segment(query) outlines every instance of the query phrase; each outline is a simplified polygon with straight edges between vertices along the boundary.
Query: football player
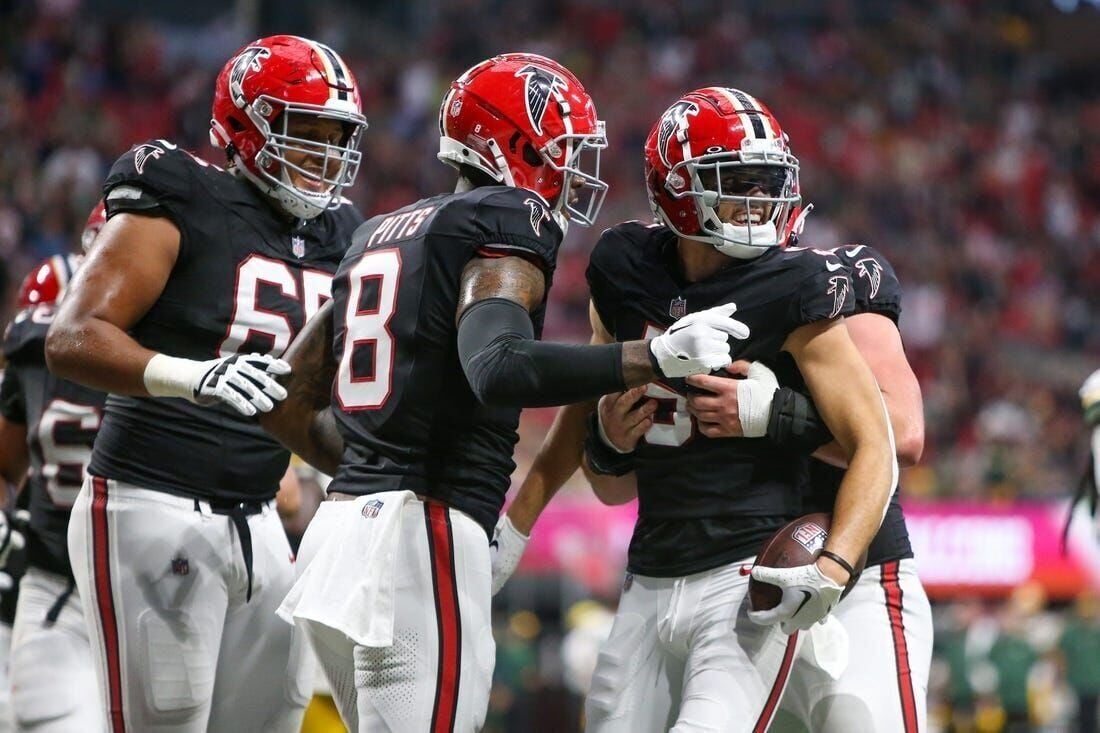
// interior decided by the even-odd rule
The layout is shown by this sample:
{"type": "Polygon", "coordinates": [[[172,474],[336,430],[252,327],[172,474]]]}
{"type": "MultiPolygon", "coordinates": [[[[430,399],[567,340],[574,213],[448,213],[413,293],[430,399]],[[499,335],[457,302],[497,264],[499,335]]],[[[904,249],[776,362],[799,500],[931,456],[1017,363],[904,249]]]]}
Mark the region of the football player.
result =
{"type": "MultiPolygon", "coordinates": [[[[681,315],[732,301],[751,333],[734,354],[742,359],[770,359],[789,353],[851,460],[824,555],[817,564],[784,570],[763,569],[767,580],[784,588],[781,605],[750,622],[747,594],[749,568],[760,546],[777,528],[801,513],[801,474],[798,462],[764,438],[729,440],[710,433],[687,408],[694,388],[683,380],[666,380],[603,398],[597,413],[591,403],[562,410],[507,517],[518,539],[511,542],[517,557],[539,511],[582,459],[593,489],[608,504],[639,497],[639,516],[629,550],[628,570],[612,635],[601,652],[586,707],[590,731],[704,730],[764,731],[772,720],[794,659],[799,636],[780,634],[809,628],[832,609],[849,578],[850,569],[876,531],[896,479],[889,430],[873,378],[840,320],[852,310],[851,283],[845,266],[830,253],[783,249],[801,226],[798,163],[776,118],[752,94],[714,86],[687,94],[668,109],[653,127],[646,144],[647,187],[659,224],[628,222],[606,230],[592,253],[588,273],[594,342],[606,342],[659,333],[681,315]]],[[[755,414],[764,405],[746,402],[742,411],[755,414]]],[[[499,584],[513,568],[498,567],[499,584]]]]}
{"type": "Polygon", "coordinates": [[[729,338],[748,335],[727,306],[693,315],[654,340],[592,346],[543,343],[538,338],[565,222],[593,223],[607,187],[598,176],[599,154],[607,139],[592,100],[572,73],[552,59],[530,54],[504,54],[475,65],[453,82],[440,107],[440,158],[460,172],[457,189],[373,218],[358,229],[333,285],[334,302],[310,324],[286,358],[294,367],[287,400],[261,421],[298,454],[335,477],[301,544],[298,580],[281,611],[307,628],[348,728],[360,731],[479,730],[486,714],[494,656],[491,626],[491,536],[508,488],[520,406],[568,403],[651,381],[708,371],[729,362],[729,338]]]}
{"type": "Polygon", "coordinates": [[[297,731],[311,689],[311,671],[301,663],[304,646],[273,613],[293,581],[293,557],[272,500],[288,464],[288,453],[258,427],[253,417],[285,394],[273,377],[287,368],[278,358],[308,318],[330,297],[330,282],[361,216],[340,193],[354,181],[360,160],[359,141],[366,126],[356,80],[334,50],[303,37],[272,36],[247,44],[227,62],[215,82],[210,141],[224,154],[227,168],[212,165],[163,139],[137,145],[114,164],[103,186],[108,222],[55,318],[47,339],[47,359],[55,374],[109,393],[86,480],[73,508],[68,541],[74,576],[86,609],[101,694],[113,731],[297,731]]]}
{"type": "MultiPolygon", "coordinates": [[[[814,636],[798,655],[773,730],[840,732],[856,730],[885,730],[913,733],[926,729],[926,694],[931,661],[933,635],[930,605],[918,577],[902,509],[895,492],[880,529],[869,546],[865,568],[850,594],[833,614],[848,633],[848,664],[837,677],[815,664],[814,636]]],[[[803,497],[803,512],[832,512],[847,459],[818,417],[807,395],[779,385],[798,382],[789,359],[775,364],[778,378],[759,363],[750,367],[754,374],[741,382],[704,375],[689,377],[688,382],[703,393],[688,397],[688,410],[709,437],[737,437],[764,429],[773,442],[803,456],[813,450],[803,497]],[[739,411],[738,393],[758,397],[750,415],[739,411]]],[[[856,311],[844,320],[852,339],[870,366],[888,408],[899,465],[910,466],[920,460],[924,438],[923,406],[919,384],[906,358],[897,325],[901,310],[901,289],[891,264],[880,252],[868,246],[852,245],[830,250],[851,271],[856,311]]]]}
{"type": "MultiPolygon", "coordinates": [[[[102,413],[104,394],[56,377],[45,368],[45,339],[59,302],[82,259],[80,255],[56,256],[46,259],[26,277],[19,292],[19,311],[5,333],[3,350],[8,360],[0,390],[0,473],[12,480],[25,475],[29,523],[24,527],[27,568],[20,582],[13,627],[10,674],[14,717],[19,730],[34,731],[105,730],[104,717],[96,686],[93,660],[80,597],[75,588],[66,540],[70,508],[80,489],[102,413]]],[[[104,223],[104,209],[101,201],[88,217],[81,241],[87,253],[104,223]]]]}

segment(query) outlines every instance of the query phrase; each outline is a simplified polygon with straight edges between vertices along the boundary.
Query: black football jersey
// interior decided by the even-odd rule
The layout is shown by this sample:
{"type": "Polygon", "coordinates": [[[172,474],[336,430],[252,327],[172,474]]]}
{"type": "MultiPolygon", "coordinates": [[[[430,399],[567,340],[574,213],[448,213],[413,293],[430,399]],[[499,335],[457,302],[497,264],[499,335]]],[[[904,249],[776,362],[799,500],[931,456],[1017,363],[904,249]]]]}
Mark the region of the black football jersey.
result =
{"type": "Polygon", "coordinates": [[[67,544],[67,528],[71,507],[80,489],[101,419],[105,395],[54,376],[47,369],[44,356],[45,338],[55,311],[52,303],[29,307],[18,313],[5,334],[3,351],[8,361],[0,388],[0,412],[6,420],[27,426],[30,468],[25,489],[31,518],[27,542],[27,563],[61,575],[71,576],[67,544]]]}
{"type": "MultiPolygon", "coordinates": [[[[291,221],[274,208],[270,200],[244,178],[210,164],[161,139],[135,147],[114,164],[104,185],[107,218],[123,211],[170,218],[181,232],[178,258],[160,297],[129,333],[143,346],[173,356],[201,360],[254,352],[281,355],[308,318],[330,297],[330,282],[355,228],[363,219],[348,201],[310,221],[291,221]]],[[[202,499],[263,500],[273,497],[290,455],[260,428],[255,418],[245,418],[226,405],[201,407],[180,399],[109,395],[90,467],[90,473],[180,495],[202,499]]]]}
{"type": "MultiPolygon", "coordinates": [[[[898,323],[901,311],[901,287],[891,264],[879,251],[864,245],[852,245],[837,248],[831,251],[850,268],[855,298],[855,313],[875,313],[885,316],[898,323]]],[[[867,565],[872,566],[898,559],[914,557],[898,495],[895,491],[882,524],[868,551],[867,565]]],[[[844,475],[844,470],[812,458],[809,461],[809,481],[805,501],[805,512],[832,512],[837,492],[844,475]]]]}
{"type": "MultiPolygon", "coordinates": [[[[670,577],[698,572],[753,555],[778,527],[799,514],[807,467],[764,439],[712,439],[701,435],[685,404],[686,381],[671,380],[650,385],[646,396],[658,400],[655,424],[637,446],[634,464],[639,492],[639,515],[629,550],[628,569],[644,575],[670,577]]],[[[605,327],[621,342],[656,336],[681,316],[731,302],[738,306],[734,317],[750,326],[750,338],[731,342],[734,359],[770,360],[776,357],[790,333],[806,324],[851,313],[854,304],[847,268],[834,257],[811,251],[770,250],[754,260],[730,260],[728,267],[700,282],[686,282],[680,275],[676,235],[666,227],[630,221],[605,231],[594,249],[587,274],[593,302],[605,327]]]]}
{"type": "MultiPolygon", "coordinates": [[[[491,533],[503,503],[514,466],[512,459],[520,410],[481,405],[469,387],[458,357],[455,319],[462,272],[473,257],[519,256],[538,264],[546,274],[548,287],[563,234],[539,196],[524,189],[490,185],[467,192],[427,198],[397,211],[370,219],[356,231],[351,247],[332,285],[335,304],[335,356],[340,365],[333,390],[333,407],[346,445],[342,465],[328,490],[359,494],[405,489],[438,499],[468,514],[491,533]]],[[[537,338],[541,331],[545,302],[532,315],[537,338]]]]}

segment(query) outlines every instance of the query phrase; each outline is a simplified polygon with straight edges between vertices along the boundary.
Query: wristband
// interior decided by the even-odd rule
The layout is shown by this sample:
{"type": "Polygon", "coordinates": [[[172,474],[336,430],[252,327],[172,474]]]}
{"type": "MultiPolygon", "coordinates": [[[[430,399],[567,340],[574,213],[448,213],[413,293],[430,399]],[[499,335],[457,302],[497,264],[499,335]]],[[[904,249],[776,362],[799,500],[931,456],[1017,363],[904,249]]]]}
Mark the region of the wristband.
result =
{"type": "Polygon", "coordinates": [[[840,566],[848,572],[849,578],[849,582],[854,578],[858,576],[853,566],[841,556],[829,550],[823,548],[819,552],[819,557],[824,557],[828,558],[840,566]]]}
{"type": "Polygon", "coordinates": [[[600,426],[597,412],[592,412],[587,419],[587,434],[584,445],[586,458],[592,471],[597,474],[602,475],[622,476],[632,471],[635,452],[621,453],[602,440],[600,436],[600,426]]]}
{"type": "Polygon", "coordinates": [[[766,435],[775,444],[800,449],[810,453],[832,440],[833,436],[819,415],[813,403],[806,395],[786,387],[781,387],[775,394],[772,402],[766,435]]]}
{"type": "Polygon", "coordinates": [[[194,402],[196,398],[195,391],[203,376],[210,367],[209,363],[168,356],[164,354],[155,354],[146,365],[143,375],[143,383],[150,396],[182,398],[194,402]]]}

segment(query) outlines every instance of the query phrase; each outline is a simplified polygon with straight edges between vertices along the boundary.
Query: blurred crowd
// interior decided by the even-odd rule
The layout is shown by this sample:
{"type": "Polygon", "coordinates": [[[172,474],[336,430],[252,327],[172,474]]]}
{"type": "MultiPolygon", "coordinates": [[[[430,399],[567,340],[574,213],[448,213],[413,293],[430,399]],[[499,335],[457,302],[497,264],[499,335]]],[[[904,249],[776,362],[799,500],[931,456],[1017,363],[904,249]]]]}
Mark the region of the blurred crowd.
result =
{"type": "MultiPolygon", "coordinates": [[[[907,2],[884,0],[777,3],[706,0],[426,0],[358,5],[349,2],[213,4],[201,23],[168,23],[170,4],[149,0],[141,17],[124,3],[42,0],[0,3],[0,321],[10,314],[14,286],[39,258],[78,247],[76,236],[112,161],[133,143],[164,137],[222,164],[206,140],[213,75],[237,46],[262,33],[291,31],[316,38],[341,51],[359,77],[370,127],[364,139],[364,165],[350,197],[369,215],[451,187],[454,174],[435,160],[437,107],[447,83],[467,66],[496,51],[529,50],[559,58],[585,82],[607,124],[610,142],[601,171],[611,188],[600,224],[651,217],[642,182],[642,146],[653,120],[684,91],[711,84],[744,88],[767,102],[784,126],[802,165],[802,195],[816,205],[801,243],[820,248],[858,242],[878,247],[893,261],[905,291],[901,331],[924,392],[928,431],[923,463],[905,474],[902,490],[910,497],[1067,497],[1085,461],[1085,447],[1075,389],[1100,360],[1100,82],[1097,75],[1100,12],[1093,4],[1042,0],[907,2]]],[[[1015,603],[995,614],[977,601],[942,607],[938,699],[970,715],[972,726],[1042,710],[1042,678],[1073,681],[1073,655],[1057,655],[1082,615],[1062,615],[1037,639],[1015,603]],[[982,657],[971,653],[981,632],[992,638],[982,657]]],[[[493,724],[501,728],[511,709],[542,717],[577,713],[562,655],[565,613],[547,633],[538,617],[521,611],[504,618],[499,678],[513,681],[494,694],[493,724]],[[555,692],[532,707],[511,704],[549,679],[555,692]]],[[[587,340],[587,292],[583,270],[601,227],[573,228],[562,251],[547,327],[549,339],[587,340]]],[[[521,475],[554,413],[529,410],[517,459],[521,475]]],[[[1073,717],[1060,693],[1050,693],[1049,710],[1073,717]]],[[[1097,638],[1095,601],[1085,626],[1097,638]]]]}

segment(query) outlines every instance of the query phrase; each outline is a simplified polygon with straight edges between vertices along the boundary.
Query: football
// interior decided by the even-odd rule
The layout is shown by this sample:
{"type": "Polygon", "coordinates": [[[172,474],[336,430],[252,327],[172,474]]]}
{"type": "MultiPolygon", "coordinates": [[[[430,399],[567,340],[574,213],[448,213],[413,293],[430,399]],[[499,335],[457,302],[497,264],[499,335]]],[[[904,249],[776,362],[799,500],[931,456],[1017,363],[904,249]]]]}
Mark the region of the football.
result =
{"type": "MultiPolygon", "coordinates": [[[[815,561],[827,538],[831,523],[831,514],[820,512],[806,515],[792,521],[782,527],[770,538],[757,556],[754,566],[759,565],[767,567],[785,568],[808,564],[815,561]]],[[[775,607],[781,601],[781,589],[777,586],[750,578],[749,587],[749,600],[753,610],[768,610],[775,607]]],[[[855,573],[848,583],[841,597],[846,596],[854,586],[866,563],[866,552],[854,565],[855,573]]]]}

